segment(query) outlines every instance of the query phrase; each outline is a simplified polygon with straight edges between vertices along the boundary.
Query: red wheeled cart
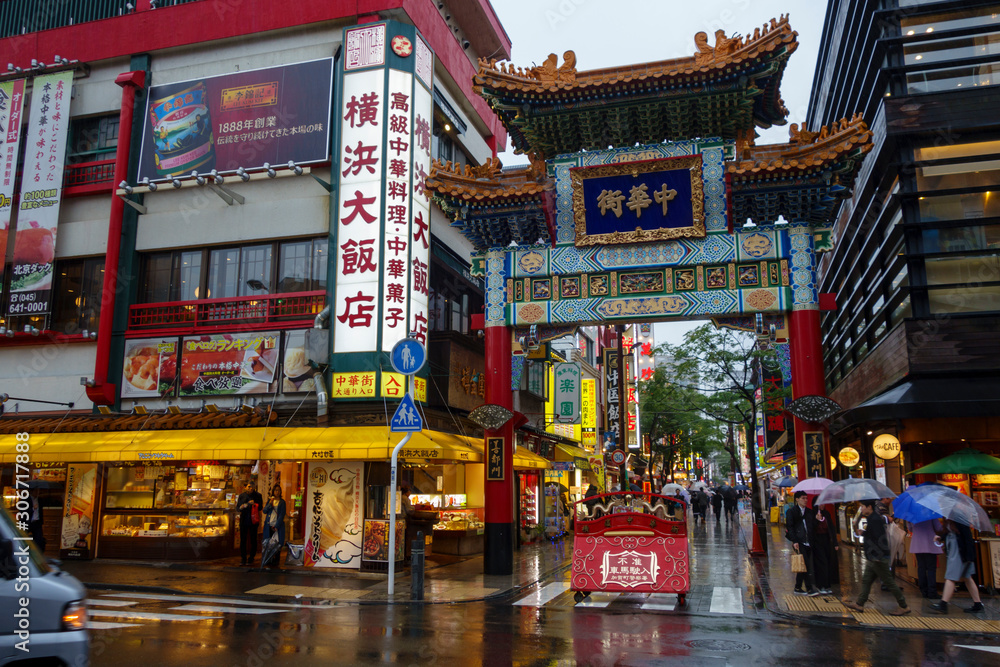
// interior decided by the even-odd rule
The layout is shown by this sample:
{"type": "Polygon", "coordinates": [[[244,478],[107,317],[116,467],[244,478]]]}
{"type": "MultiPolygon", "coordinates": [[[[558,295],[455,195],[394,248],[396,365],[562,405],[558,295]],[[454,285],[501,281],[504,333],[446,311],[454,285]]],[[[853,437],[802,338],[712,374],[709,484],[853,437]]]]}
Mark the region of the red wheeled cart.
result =
{"type": "Polygon", "coordinates": [[[683,605],[690,587],[689,574],[690,556],[686,522],[686,504],[678,498],[651,494],[618,492],[589,497],[576,503],[574,546],[570,586],[578,602],[595,591],[618,592],[673,593],[678,595],[679,604],[683,605]]]}

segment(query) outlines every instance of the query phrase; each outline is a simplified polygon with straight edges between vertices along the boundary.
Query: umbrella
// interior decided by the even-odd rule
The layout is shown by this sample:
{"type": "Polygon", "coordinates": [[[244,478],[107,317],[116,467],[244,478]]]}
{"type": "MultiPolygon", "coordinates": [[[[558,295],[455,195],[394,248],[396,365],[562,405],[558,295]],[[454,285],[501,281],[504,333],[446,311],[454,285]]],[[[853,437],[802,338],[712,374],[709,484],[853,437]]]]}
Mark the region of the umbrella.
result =
{"type": "Polygon", "coordinates": [[[943,485],[929,484],[910,488],[908,493],[916,504],[928,509],[946,518],[982,531],[993,532],[993,527],[989,518],[984,509],[970,497],[943,485]]]}
{"type": "Polygon", "coordinates": [[[896,494],[883,484],[875,480],[863,478],[851,478],[829,484],[820,494],[814,503],[818,505],[833,503],[844,503],[865,500],[875,500],[883,498],[895,498],[896,494]]]}
{"type": "Polygon", "coordinates": [[[932,482],[928,482],[920,485],[912,486],[897,497],[893,502],[892,510],[894,517],[913,523],[919,523],[930,520],[942,518],[942,515],[916,502],[911,492],[922,486],[942,486],[932,482]]]}
{"type": "MultiPolygon", "coordinates": [[[[278,539],[277,532],[274,532],[267,542],[263,546],[260,569],[262,571],[269,561],[279,553],[282,546],[278,539]]],[[[275,564],[280,566],[280,562],[275,564]]]]}
{"type": "Polygon", "coordinates": [[[750,490],[748,486],[744,484],[738,484],[734,487],[730,487],[738,491],[743,491],[750,490]]]}
{"type": "Polygon", "coordinates": [[[792,490],[793,492],[804,491],[808,494],[817,495],[828,486],[833,483],[832,480],[821,477],[813,477],[802,481],[795,485],[792,490]]]}
{"type": "Polygon", "coordinates": [[[786,476],[781,478],[774,483],[774,486],[783,488],[786,487],[794,487],[798,482],[798,478],[793,476],[786,476]]]}
{"type": "Polygon", "coordinates": [[[700,480],[692,483],[689,488],[689,491],[693,491],[700,488],[706,488],[707,486],[706,482],[700,480]]]}
{"type": "Polygon", "coordinates": [[[983,453],[971,448],[967,448],[911,472],[911,474],[939,474],[946,473],[969,474],[1000,474],[1000,459],[983,453]]]}

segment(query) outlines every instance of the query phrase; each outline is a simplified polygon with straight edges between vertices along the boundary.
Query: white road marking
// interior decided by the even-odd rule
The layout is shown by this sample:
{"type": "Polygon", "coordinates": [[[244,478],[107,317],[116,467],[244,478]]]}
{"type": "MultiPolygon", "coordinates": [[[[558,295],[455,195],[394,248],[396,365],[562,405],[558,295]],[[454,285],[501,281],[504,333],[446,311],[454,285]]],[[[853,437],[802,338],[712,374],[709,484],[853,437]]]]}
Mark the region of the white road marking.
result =
{"type": "Polygon", "coordinates": [[[645,610],[662,611],[671,611],[675,610],[678,603],[678,596],[675,594],[651,594],[647,597],[647,601],[641,605],[641,609],[645,610]]]}
{"type": "Polygon", "coordinates": [[[595,608],[605,608],[612,602],[619,597],[622,593],[611,593],[595,592],[580,602],[575,605],[576,607],[595,608]]]}
{"type": "Polygon", "coordinates": [[[122,609],[124,610],[107,611],[103,610],[88,610],[89,616],[96,616],[118,618],[163,621],[200,621],[224,618],[220,616],[200,616],[184,614],[157,613],[151,612],[142,612],[122,609]]]}
{"type": "Polygon", "coordinates": [[[119,623],[100,621],[87,621],[86,625],[87,629],[94,630],[99,630],[130,627],[141,627],[142,624],[119,623]]]}
{"type": "Polygon", "coordinates": [[[569,588],[569,582],[563,581],[549,584],[522,599],[514,602],[514,606],[530,606],[539,607],[543,606],[563,593],[569,588]]]}
{"type": "Polygon", "coordinates": [[[982,651],[987,652],[1000,654],[1000,647],[992,646],[985,646],[963,645],[955,645],[956,647],[982,651]]]}
{"type": "Polygon", "coordinates": [[[223,603],[229,605],[243,605],[257,607],[267,607],[297,609],[308,605],[285,603],[260,602],[256,601],[231,598],[202,596],[191,596],[141,593],[113,593],[102,596],[104,598],[125,598],[143,600],[190,602],[223,603]]]}
{"type": "Polygon", "coordinates": [[[262,614],[282,613],[286,610],[278,609],[271,609],[251,607],[233,607],[191,604],[175,607],[171,607],[171,610],[192,611],[218,613],[262,614]]]}
{"type": "Polygon", "coordinates": [[[134,605],[139,603],[137,601],[117,600],[105,600],[89,598],[85,601],[88,607],[94,606],[109,607],[125,607],[134,605]]]}
{"type": "Polygon", "coordinates": [[[713,592],[710,609],[710,613],[735,614],[744,614],[743,604],[741,590],[734,587],[715,587],[713,592]]]}

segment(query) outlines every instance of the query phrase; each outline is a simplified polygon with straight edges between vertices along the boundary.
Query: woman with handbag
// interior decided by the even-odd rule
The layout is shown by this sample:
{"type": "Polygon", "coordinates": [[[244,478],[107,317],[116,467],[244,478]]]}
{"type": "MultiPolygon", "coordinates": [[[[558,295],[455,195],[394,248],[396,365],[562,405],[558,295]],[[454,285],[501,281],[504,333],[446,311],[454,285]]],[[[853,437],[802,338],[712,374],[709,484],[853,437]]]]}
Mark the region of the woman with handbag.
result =
{"type": "Polygon", "coordinates": [[[969,527],[948,519],[945,523],[943,531],[938,533],[939,537],[935,541],[936,545],[943,542],[946,555],[946,569],[944,590],[940,601],[930,605],[931,612],[946,614],[949,602],[955,591],[957,583],[961,581],[965,583],[974,603],[971,607],[964,609],[965,612],[976,613],[984,610],[977,585],[972,576],[976,573],[975,562],[975,543],[969,527]]]}
{"type": "MultiPolygon", "coordinates": [[[[277,549],[272,551],[274,557],[268,561],[273,562],[273,566],[280,569],[280,553],[285,541],[285,530],[284,521],[286,510],[286,504],[282,497],[280,485],[276,482],[273,487],[267,504],[264,508],[264,518],[262,559],[266,558],[264,554],[270,555],[267,548],[270,541],[276,540],[277,549]]],[[[262,561],[262,567],[269,564],[262,561]]]]}
{"type": "Polygon", "coordinates": [[[812,526],[814,519],[813,510],[807,507],[807,495],[805,491],[797,491],[794,496],[795,504],[789,511],[787,517],[786,537],[793,543],[793,571],[796,575],[794,593],[801,595],[817,596],[821,593],[816,587],[814,575],[811,543],[809,538],[813,531],[812,526]]]}

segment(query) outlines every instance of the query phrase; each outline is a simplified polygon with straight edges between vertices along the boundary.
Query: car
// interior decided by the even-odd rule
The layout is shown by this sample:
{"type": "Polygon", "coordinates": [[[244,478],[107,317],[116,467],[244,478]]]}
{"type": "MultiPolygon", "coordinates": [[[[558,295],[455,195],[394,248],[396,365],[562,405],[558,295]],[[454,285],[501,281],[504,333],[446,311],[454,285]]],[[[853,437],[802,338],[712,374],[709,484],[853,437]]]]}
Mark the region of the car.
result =
{"type": "Polygon", "coordinates": [[[25,664],[75,667],[89,663],[89,638],[87,629],[86,590],[76,578],[60,569],[57,561],[47,561],[23,532],[19,530],[7,510],[0,510],[0,608],[5,610],[0,616],[0,666],[25,664]]]}

